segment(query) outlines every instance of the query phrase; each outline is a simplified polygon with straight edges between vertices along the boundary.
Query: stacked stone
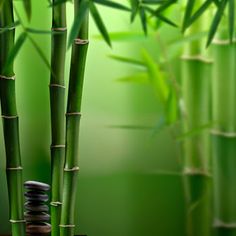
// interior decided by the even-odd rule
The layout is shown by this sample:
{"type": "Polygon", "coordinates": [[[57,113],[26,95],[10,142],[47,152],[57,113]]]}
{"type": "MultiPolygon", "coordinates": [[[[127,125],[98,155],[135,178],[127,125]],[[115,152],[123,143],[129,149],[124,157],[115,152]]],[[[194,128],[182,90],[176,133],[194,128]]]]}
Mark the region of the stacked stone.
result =
{"type": "Polygon", "coordinates": [[[51,226],[48,222],[50,219],[50,215],[48,214],[49,210],[49,208],[46,204],[49,198],[46,192],[50,190],[50,186],[44,183],[33,181],[27,181],[24,185],[26,189],[25,196],[26,201],[25,206],[26,233],[31,236],[36,235],[49,235],[51,231],[51,226]]]}

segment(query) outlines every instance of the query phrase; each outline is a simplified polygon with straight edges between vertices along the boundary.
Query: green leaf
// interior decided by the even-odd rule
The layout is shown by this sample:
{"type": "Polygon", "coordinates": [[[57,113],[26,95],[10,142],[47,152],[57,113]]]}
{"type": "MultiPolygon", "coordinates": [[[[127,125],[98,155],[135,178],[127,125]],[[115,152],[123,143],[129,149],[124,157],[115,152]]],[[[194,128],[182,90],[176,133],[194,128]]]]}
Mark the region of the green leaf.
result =
{"type": "Polygon", "coordinates": [[[175,123],[177,121],[178,107],[178,101],[176,93],[177,92],[173,89],[172,89],[169,94],[167,101],[166,108],[167,124],[170,124],[168,125],[175,123]]]}
{"type": "Polygon", "coordinates": [[[195,128],[177,137],[176,140],[179,141],[185,140],[186,138],[190,138],[195,136],[201,133],[206,130],[211,128],[213,123],[214,122],[210,122],[210,123],[205,124],[195,128]]]}
{"type": "Polygon", "coordinates": [[[224,13],[225,8],[227,4],[227,0],[222,0],[220,6],[219,6],[217,11],[215,15],[212,23],[210,29],[208,36],[207,44],[207,48],[210,45],[213,39],[219,25],[222,17],[224,13]]]}
{"type": "Polygon", "coordinates": [[[163,106],[165,106],[167,101],[169,92],[169,88],[164,77],[164,75],[161,71],[160,68],[150,55],[149,56],[148,52],[145,50],[144,49],[142,54],[144,59],[145,64],[147,67],[148,72],[150,81],[153,86],[153,88],[160,101],[162,102],[163,106]]]}
{"type": "Polygon", "coordinates": [[[91,13],[95,23],[100,32],[104,39],[111,48],[111,43],[110,38],[105,26],[101,17],[95,5],[91,1],[90,3],[90,11],[91,13]]]}
{"type": "Polygon", "coordinates": [[[195,5],[195,1],[197,0],[188,0],[188,1],[185,12],[184,17],[182,29],[183,32],[187,29],[187,25],[189,25],[190,17],[191,19],[192,13],[195,5]]]}
{"type": "Polygon", "coordinates": [[[131,0],[131,23],[133,23],[135,19],[135,18],[137,15],[139,8],[139,0],[131,0]]]}
{"type": "Polygon", "coordinates": [[[124,57],[116,55],[109,55],[109,57],[115,60],[122,62],[131,64],[136,66],[140,66],[144,67],[145,66],[144,62],[131,58],[124,57]]]}
{"type": "Polygon", "coordinates": [[[229,8],[228,6],[229,12],[229,34],[230,40],[232,43],[234,35],[235,17],[235,0],[228,0],[229,2],[229,8]]]}
{"type": "Polygon", "coordinates": [[[106,0],[93,0],[93,2],[98,4],[113,8],[120,10],[129,11],[129,12],[132,10],[127,7],[119,3],[114,2],[106,0]]]}
{"type": "Polygon", "coordinates": [[[204,13],[209,9],[209,7],[213,0],[208,0],[204,2],[201,6],[192,16],[188,21],[188,22],[185,23],[185,29],[186,29],[191,25],[204,13]]]}
{"type": "Polygon", "coordinates": [[[122,77],[117,79],[118,82],[129,83],[137,83],[141,84],[140,83],[144,84],[149,83],[149,78],[147,73],[137,73],[139,74],[135,74],[128,76],[122,77]]]}
{"type": "Polygon", "coordinates": [[[71,46],[73,42],[76,38],[80,30],[82,24],[84,20],[87,15],[89,8],[89,0],[83,0],[80,5],[79,9],[74,19],[74,20],[71,31],[69,37],[68,43],[68,47],[70,47],[71,46]]]}
{"type": "Polygon", "coordinates": [[[31,17],[32,7],[31,0],[23,0],[24,8],[28,19],[30,22],[31,17]]]}
{"type": "Polygon", "coordinates": [[[143,30],[145,34],[146,36],[147,34],[147,18],[145,10],[143,7],[140,7],[139,12],[139,14],[143,30]]]}
{"type": "Polygon", "coordinates": [[[28,38],[32,44],[38,54],[41,58],[42,60],[50,71],[53,73],[51,74],[54,74],[51,68],[51,66],[47,58],[37,43],[32,37],[28,35],[28,38]]]}
{"type": "Polygon", "coordinates": [[[27,35],[24,31],[18,38],[15,43],[13,47],[10,51],[5,64],[4,67],[5,68],[6,68],[11,64],[12,64],[14,60],[21,48],[26,39],[27,35]]]}

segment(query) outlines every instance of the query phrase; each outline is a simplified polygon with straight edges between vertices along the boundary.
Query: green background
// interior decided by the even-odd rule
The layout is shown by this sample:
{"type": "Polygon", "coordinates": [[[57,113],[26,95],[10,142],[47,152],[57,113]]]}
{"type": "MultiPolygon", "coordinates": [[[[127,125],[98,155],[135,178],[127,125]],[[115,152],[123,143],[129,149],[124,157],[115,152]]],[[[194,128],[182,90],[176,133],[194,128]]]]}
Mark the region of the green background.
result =
{"type": "MultiPolygon", "coordinates": [[[[133,68],[128,65],[111,60],[107,55],[112,54],[135,56],[139,55],[142,47],[150,48],[155,58],[160,57],[154,41],[143,38],[135,43],[129,42],[113,43],[113,50],[95,37],[98,33],[91,19],[90,42],[84,88],[83,103],[83,115],[80,139],[80,168],[76,214],[77,218],[76,226],[76,233],[82,233],[92,236],[158,236],[184,236],[184,200],[180,170],[179,149],[172,138],[169,130],[165,129],[156,135],[152,135],[152,131],[144,126],[154,126],[159,118],[159,107],[152,88],[146,84],[129,84],[117,82],[117,78],[133,73],[133,68]],[[142,125],[144,129],[126,129],[114,128],[121,125],[142,125]]],[[[50,183],[50,132],[49,81],[49,71],[28,40],[17,57],[15,69],[17,77],[17,102],[20,121],[21,148],[24,171],[24,180],[36,180],[50,183]]],[[[7,192],[5,170],[5,159],[2,126],[0,126],[1,135],[0,140],[0,233],[4,234],[9,232],[7,192]]],[[[128,14],[100,7],[100,10],[110,32],[127,31],[140,31],[139,22],[133,26],[130,25],[128,14]]],[[[33,1],[33,18],[30,26],[36,28],[50,30],[50,10],[47,6],[47,0],[42,1],[33,1]]],[[[49,61],[50,55],[50,35],[33,35],[49,61]]],[[[68,3],[68,18],[70,23],[72,16],[72,5],[68,3]]],[[[66,77],[68,79],[70,54],[68,50],[66,77]]],[[[23,15],[20,0],[16,5],[23,15]]],[[[20,30],[16,30],[19,36],[20,30]]]]}

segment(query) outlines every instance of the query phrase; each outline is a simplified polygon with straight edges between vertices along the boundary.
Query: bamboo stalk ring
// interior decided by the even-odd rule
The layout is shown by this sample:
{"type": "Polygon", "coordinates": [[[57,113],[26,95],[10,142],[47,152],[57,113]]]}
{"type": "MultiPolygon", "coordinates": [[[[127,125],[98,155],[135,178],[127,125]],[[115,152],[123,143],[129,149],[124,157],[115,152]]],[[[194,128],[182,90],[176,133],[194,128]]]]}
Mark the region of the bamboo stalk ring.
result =
{"type": "Polygon", "coordinates": [[[49,87],[56,87],[64,89],[66,88],[66,86],[58,84],[50,84],[49,87]]]}
{"type": "Polygon", "coordinates": [[[81,170],[80,169],[77,165],[76,167],[70,168],[64,168],[64,171],[69,172],[73,172],[81,170]]]}
{"type": "Polygon", "coordinates": [[[17,167],[7,167],[6,170],[20,171],[24,170],[23,169],[23,167],[19,166],[17,167]]]}
{"type": "Polygon", "coordinates": [[[236,133],[234,132],[226,132],[218,130],[211,130],[211,134],[224,137],[229,138],[236,138],[236,133]]]}
{"type": "Polygon", "coordinates": [[[85,39],[82,39],[78,38],[74,40],[74,43],[77,45],[85,45],[89,44],[89,40],[85,39]]]}
{"type": "Polygon", "coordinates": [[[26,220],[24,219],[15,220],[13,219],[8,220],[11,221],[9,222],[15,224],[22,223],[26,223],[26,220]]]}
{"type": "Polygon", "coordinates": [[[0,79],[3,80],[15,80],[15,75],[11,76],[8,76],[0,75],[0,79]]]}
{"type": "Polygon", "coordinates": [[[66,228],[75,228],[75,225],[64,225],[60,224],[59,227],[66,228]]]}
{"type": "Polygon", "coordinates": [[[63,144],[59,144],[57,145],[51,145],[50,149],[51,147],[51,149],[58,148],[65,148],[65,145],[63,144]]]}
{"type": "Polygon", "coordinates": [[[66,113],[66,116],[82,116],[82,113],[80,112],[70,112],[66,113]]]}

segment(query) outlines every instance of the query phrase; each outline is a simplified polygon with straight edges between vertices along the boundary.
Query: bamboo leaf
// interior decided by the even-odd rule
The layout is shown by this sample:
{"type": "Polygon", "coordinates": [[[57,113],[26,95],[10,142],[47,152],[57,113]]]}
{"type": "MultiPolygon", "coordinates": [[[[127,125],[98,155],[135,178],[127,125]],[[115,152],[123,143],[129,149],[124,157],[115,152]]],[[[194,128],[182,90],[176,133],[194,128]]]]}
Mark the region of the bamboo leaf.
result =
{"type": "Polygon", "coordinates": [[[95,5],[91,1],[90,3],[90,11],[94,20],[95,23],[100,32],[104,39],[111,48],[111,43],[109,35],[106,28],[100,15],[95,5]]]}
{"type": "Polygon", "coordinates": [[[131,23],[133,23],[135,19],[135,18],[137,15],[139,7],[139,1],[137,0],[131,0],[131,8],[132,6],[131,11],[131,23]]]}
{"type": "Polygon", "coordinates": [[[140,7],[139,12],[139,14],[143,30],[145,34],[146,36],[147,34],[147,18],[145,10],[143,7],[140,7]]]}
{"type": "Polygon", "coordinates": [[[144,62],[131,58],[124,57],[116,55],[109,55],[109,57],[115,60],[126,63],[132,64],[132,65],[145,67],[145,66],[144,62]]]}
{"type": "Polygon", "coordinates": [[[77,36],[80,30],[82,23],[86,16],[89,9],[89,0],[85,0],[83,1],[82,1],[78,11],[74,19],[74,20],[71,31],[69,37],[68,43],[68,47],[70,47],[74,40],[77,36]]]}
{"type": "Polygon", "coordinates": [[[14,60],[21,48],[26,39],[27,35],[24,31],[18,38],[15,43],[13,47],[10,51],[5,64],[4,67],[5,68],[6,68],[11,64],[12,64],[14,60]]]}
{"type": "Polygon", "coordinates": [[[229,8],[228,6],[229,12],[229,35],[231,43],[233,41],[234,33],[235,17],[235,0],[228,0],[229,2],[229,8]]]}
{"type": "Polygon", "coordinates": [[[204,131],[211,128],[213,123],[214,122],[210,122],[210,123],[205,124],[199,127],[197,127],[181,135],[176,138],[177,141],[181,141],[187,138],[189,138],[194,137],[194,136],[199,134],[204,131]]]}
{"type": "Polygon", "coordinates": [[[154,5],[158,4],[162,4],[166,2],[166,0],[142,0],[142,4],[156,4],[154,5]]]}
{"type": "Polygon", "coordinates": [[[120,10],[129,11],[129,12],[132,10],[127,7],[119,3],[114,2],[107,0],[94,0],[92,1],[98,4],[113,8],[120,10]]]}
{"type": "Polygon", "coordinates": [[[145,84],[150,82],[149,81],[148,74],[146,73],[137,73],[139,74],[135,74],[128,76],[127,76],[120,78],[117,79],[118,82],[129,83],[141,83],[143,84],[144,82],[145,84]]]}
{"type": "Polygon", "coordinates": [[[174,89],[173,88],[169,94],[167,101],[166,108],[167,124],[172,124],[176,122],[177,120],[178,107],[178,103],[176,93],[174,89]]]}
{"type": "Polygon", "coordinates": [[[186,29],[196,21],[206,10],[208,10],[209,7],[212,2],[212,0],[208,0],[206,1],[202,4],[202,5],[192,16],[188,21],[188,22],[185,23],[185,29],[186,29]]]}
{"type": "Polygon", "coordinates": [[[156,93],[156,94],[164,106],[166,103],[166,101],[168,97],[169,92],[169,88],[166,82],[163,74],[158,66],[151,56],[150,56],[146,50],[145,51],[144,49],[142,54],[144,59],[145,64],[147,67],[148,72],[150,81],[153,86],[154,90],[156,93]]]}
{"type": "Polygon", "coordinates": [[[178,1],[176,0],[171,0],[167,1],[162,4],[161,3],[161,7],[160,5],[155,11],[155,14],[158,14],[164,11],[173,4],[174,4],[178,1]]]}
{"type": "Polygon", "coordinates": [[[210,29],[208,36],[207,44],[207,48],[210,45],[213,39],[218,27],[224,12],[227,2],[227,0],[222,0],[220,6],[219,6],[217,11],[215,15],[212,23],[210,29]]]}
{"type": "Polygon", "coordinates": [[[31,17],[32,7],[31,0],[23,0],[24,8],[28,19],[30,22],[31,17]]]}
{"type": "Polygon", "coordinates": [[[197,0],[188,0],[188,1],[185,12],[184,17],[182,29],[183,33],[187,28],[187,27],[189,24],[190,19],[192,15],[193,10],[195,5],[195,1],[197,0]]]}
{"type": "Polygon", "coordinates": [[[42,60],[50,71],[53,73],[52,68],[51,70],[51,66],[47,58],[37,43],[32,37],[28,35],[28,38],[32,44],[38,54],[41,58],[42,60]]]}

